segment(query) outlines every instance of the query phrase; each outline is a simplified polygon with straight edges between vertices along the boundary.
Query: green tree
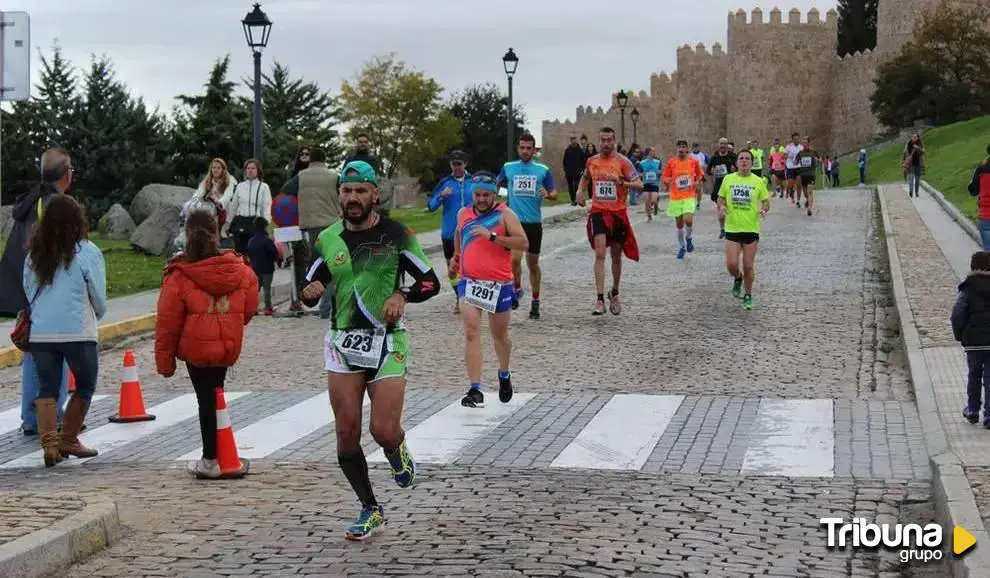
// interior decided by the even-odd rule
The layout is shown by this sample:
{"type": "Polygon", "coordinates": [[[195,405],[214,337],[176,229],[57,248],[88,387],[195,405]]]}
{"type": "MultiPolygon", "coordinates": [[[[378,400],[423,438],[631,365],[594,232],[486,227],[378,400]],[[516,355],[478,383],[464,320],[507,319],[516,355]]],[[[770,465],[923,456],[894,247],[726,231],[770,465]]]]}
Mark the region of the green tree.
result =
{"type": "Polygon", "coordinates": [[[10,108],[4,111],[3,125],[2,170],[2,203],[9,203],[38,183],[40,176],[39,171],[40,157],[44,149],[53,146],[63,146],[72,152],[78,143],[77,124],[80,101],[77,91],[76,70],[64,56],[58,44],[53,42],[50,56],[39,50],[41,66],[39,82],[34,87],[35,93],[30,100],[11,103],[10,108]]]}
{"type": "Polygon", "coordinates": [[[893,128],[908,127],[918,119],[927,119],[938,125],[951,123],[990,113],[990,30],[984,25],[990,18],[990,9],[980,6],[965,7],[942,5],[937,10],[927,12],[916,27],[912,40],[905,45],[899,55],[880,66],[871,103],[872,111],[883,125],[893,128]]]}
{"type": "Polygon", "coordinates": [[[443,108],[441,100],[443,89],[436,81],[420,72],[411,70],[393,53],[369,61],[352,81],[345,81],[340,89],[345,121],[350,124],[349,135],[353,139],[360,132],[368,133],[373,152],[380,160],[387,177],[392,177],[400,168],[411,175],[420,176],[431,171],[432,161],[459,140],[460,122],[443,108]]]}
{"type": "MultiPolygon", "coordinates": [[[[506,113],[508,106],[508,99],[495,84],[486,83],[473,85],[453,95],[445,105],[446,110],[461,122],[461,132],[459,140],[454,147],[462,150],[469,156],[469,171],[486,170],[498,173],[505,158],[507,135],[506,113]]],[[[424,189],[430,189],[436,181],[449,171],[447,155],[444,154],[434,160],[431,179],[420,182],[424,189]]],[[[524,127],[526,120],[523,110],[519,106],[514,106],[514,135],[517,140],[525,131],[524,127]]]]}
{"type": "Polygon", "coordinates": [[[167,172],[164,167],[165,155],[161,121],[156,114],[149,114],[143,102],[132,98],[126,86],[118,80],[109,59],[104,56],[92,60],[89,70],[83,78],[83,94],[77,121],[78,147],[71,152],[77,172],[73,188],[79,198],[85,202],[93,223],[114,203],[128,204],[142,184],[159,181],[167,172]]]}
{"type": "MultiPolygon", "coordinates": [[[[342,114],[339,102],[333,95],[322,90],[317,83],[292,77],[288,67],[275,61],[270,75],[262,75],[262,101],[265,132],[264,147],[270,167],[266,169],[266,177],[270,174],[274,181],[283,182],[286,176],[280,161],[295,158],[299,148],[303,146],[319,147],[327,152],[328,163],[335,164],[341,160],[343,152],[335,126],[342,114]]],[[[253,98],[242,97],[241,103],[250,110],[253,106],[253,98]]],[[[244,81],[245,86],[253,93],[253,82],[244,81]]]]}
{"type": "Polygon", "coordinates": [[[877,35],[877,18],[878,0],[838,0],[837,6],[838,18],[838,33],[837,52],[839,56],[859,52],[863,52],[868,49],[872,50],[876,47],[877,35]]]}
{"type": "Polygon", "coordinates": [[[178,95],[181,106],[174,109],[173,145],[176,151],[175,168],[177,180],[182,184],[195,186],[208,171],[211,159],[218,158],[225,160],[231,171],[239,180],[242,176],[240,167],[252,155],[252,136],[251,111],[234,94],[236,83],[228,79],[230,57],[228,55],[216,61],[211,71],[203,94],[193,96],[178,95]]]}

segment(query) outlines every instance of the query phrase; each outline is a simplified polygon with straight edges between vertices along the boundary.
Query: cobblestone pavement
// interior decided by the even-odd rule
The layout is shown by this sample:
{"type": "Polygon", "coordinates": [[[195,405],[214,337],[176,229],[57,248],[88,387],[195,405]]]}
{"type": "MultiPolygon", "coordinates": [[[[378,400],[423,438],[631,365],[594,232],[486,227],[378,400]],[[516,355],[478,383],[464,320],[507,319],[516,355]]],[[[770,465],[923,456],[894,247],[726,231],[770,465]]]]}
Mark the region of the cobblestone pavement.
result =
{"type": "Polygon", "coordinates": [[[20,491],[0,493],[0,546],[35,531],[45,528],[66,517],[82,510],[85,506],[85,501],[75,497],[42,495],[20,491]]]}
{"type": "MultiPolygon", "coordinates": [[[[510,407],[490,401],[482,419],[465,417],[455,403],[464,387],[461,328],[449,294],[409,309],[413,346],[405,424],[423,467],[415,489],[397,490],[367,444],[375,484],[390,522],[387,533],[362,545],[344,543],[340,532],[356,513],[353,496],[337,468],[327,419],[306,431],[310,414],[298,405],[320,404],[322,321],[259,319],[250,325],[244,354],[228,383],[230,409],[241,453],[259,452],[250,477],[232,483],[206,484],[184,477],[178,456],[196,452],[198,433],[184,399],[191,391],[183,373],[169,381],[154,376],[150,342],[135,344],[148,406],[161,408],[155,431],[122,442],[104,425],[84,434],[111,440],[108,452],[81,467],[39,468],[15,430],[0,435],[0,489],[57,487],[71,478],[82,493],[104,493],[119,503],[126,539],[64,576],[385,576],[945,576],[946,568],[902,566],[895,552],[828,551],[818,519],[825,516],[908,522],[932,519],[929,475],[886,282],[873,198],[862,190],[822,193],[819,213],[811,219],[785,202],[777,205],[765,226],[753,312],[731,297],[712,208],[706,204],[695,232],[697,251],[678,263],[670,221],[636,224],[644,257],[639,265],[626,262],[623,315],[594,318],[590,252],[580,223],[554,227],[545,234],[543,321],[525,320],[527,297],[515,318],[513,374],[519,392],[510,407]],[[275,439],[292,437],[265,421],[275,415],[303,435],[272,449],[275,439]],[[27,469],[10,469],[3,461],[24,458],[27,469]]],[[[111,397],[95,404],[90,423],[99,426],[114,409],[121,351],[104,353],[101,392],[111,397]]],[[[20,370],[0,371],[0,417],[14,409],[20,370]]],[[[485,374],[495,376],[490,358],[485,374]]]]}

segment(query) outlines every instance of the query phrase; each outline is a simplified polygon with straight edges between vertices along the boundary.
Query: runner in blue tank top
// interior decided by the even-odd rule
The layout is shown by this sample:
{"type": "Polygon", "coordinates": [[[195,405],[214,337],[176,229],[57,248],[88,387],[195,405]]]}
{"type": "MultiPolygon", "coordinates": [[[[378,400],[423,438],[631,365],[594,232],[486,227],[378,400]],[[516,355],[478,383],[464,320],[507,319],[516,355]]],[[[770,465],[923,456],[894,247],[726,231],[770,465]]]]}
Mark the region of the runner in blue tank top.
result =
{"type": "MultiPolygon", "coordinates": [[[[528,239],[528,248],[526,252],[526,261],[530,276],[532,292],[530,319],[540,319],[539,303],[541,283],[541,272],[539,260],[543,232],[541,207],[544,197],[553,201],[557,197],[551,171],[546,165],[533,161],[535,150],[535,138],[529,133],[520,136],[518,147],[519,160],[506,163],[497,177],[497,186],[508,188],[508,206],[519,218],[528,239]]],[[[513,303],[513,309],[517,309],[521,296],[522,252],[513,252],[513,268],[516,297],[513,303]]]]}
{"type": "Polygon", "coordinates": [[[652,221],[654,217],[657,213],[660,178],[662,167],[662,162],[655,157],[656,152],[655,147],[650,147],[646,149],[646,157],[639,162],[640,172],[646,195],[646,212],[648,216],[648,222],[652,221]]]}

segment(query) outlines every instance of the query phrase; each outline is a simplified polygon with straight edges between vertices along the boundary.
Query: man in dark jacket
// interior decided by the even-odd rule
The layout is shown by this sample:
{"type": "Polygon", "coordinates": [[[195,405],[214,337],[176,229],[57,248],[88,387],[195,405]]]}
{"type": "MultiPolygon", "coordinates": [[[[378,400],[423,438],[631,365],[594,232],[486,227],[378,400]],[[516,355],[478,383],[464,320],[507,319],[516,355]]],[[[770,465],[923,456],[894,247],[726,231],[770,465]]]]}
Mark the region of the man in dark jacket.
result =
{"type": "Polygon", "coordinates": [[[72,172],[71,161],[64,149],[54,148],[46,151],[42,157],[42,182],[16,200],[12,215],[13,223],[0,264],[0,317],[13,317],[29,303],[22,287],[23,268],[26,257],[27,237],[31,227],[38,219],[48,198],[57,193],[64,193],[72,183],[72,172]]]}
{"type": "MultiPolygon", "coordinates": [[[[17,313],[28,305],[28,298],[25,294],[22,285],[28,235],[31,227],[43,213],[45,204],[52,195],[66,192],[71,184],[73,173],[70,157],[64,149],[52,148],[44,152],[41,160],[42,182],[37,186],[17,199],[12,214],[13,223],[0,264],[0,317],[16,317],[17,313]]],[[[26,435],[37,435],[37,418],[33,402],[38,396],[40,384],[36,366],[30,353],[25,353],[22,365],[22,432],[26,435]]],[[[67,365],[63,367],[63,378],[57,405],[60,422],[67,392],[69,371],[67,365]]]]}
{"type": "Polygon", "coordinates": [[[381,174],[382,168],[379,160],[370,153],[370,141],[368,135],[361,133],[357,135],[356,144],[356,149],[345,160],[343,166],[358,160],[366,162],[374,168],[377,174],[381,174]]]}
{"type": "Polygon", "coordinates": [[[586,156],[584,151],[577,142],[576,138],[572,136],[569,145],[565,151],[563,161],[564,170],[572,207],[577,205],[576,197],[578,184],[586,162],[586,156]]]}

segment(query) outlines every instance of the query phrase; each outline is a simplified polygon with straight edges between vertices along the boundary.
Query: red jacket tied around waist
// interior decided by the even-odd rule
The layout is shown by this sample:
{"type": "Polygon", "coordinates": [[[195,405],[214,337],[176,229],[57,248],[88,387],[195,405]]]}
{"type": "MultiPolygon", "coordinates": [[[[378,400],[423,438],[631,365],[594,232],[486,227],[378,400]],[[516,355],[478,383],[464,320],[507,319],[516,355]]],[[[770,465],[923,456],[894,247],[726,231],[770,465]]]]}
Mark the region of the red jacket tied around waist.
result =
{"type": "Polygon", "coordinates": [[[184,255],[170,260],[165,269],[157,310],[155,353],[157,372],[165,376],[174,373],[177,359],[198,367],[230,367],[237,361],[241,352],[244,328],[256,312],[259,302],[257,277],[244,259],[230,250],[192,264],[184,255]]]}

